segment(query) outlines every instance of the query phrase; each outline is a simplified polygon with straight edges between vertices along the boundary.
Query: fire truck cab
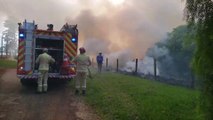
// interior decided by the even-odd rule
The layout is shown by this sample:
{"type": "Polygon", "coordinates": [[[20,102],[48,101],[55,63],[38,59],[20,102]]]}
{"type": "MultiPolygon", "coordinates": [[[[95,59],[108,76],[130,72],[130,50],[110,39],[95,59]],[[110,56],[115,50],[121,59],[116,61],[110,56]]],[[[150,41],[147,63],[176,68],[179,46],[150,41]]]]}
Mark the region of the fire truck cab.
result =
{"type": "Polygon", "coordinates": [[[49,79],[67,80],[73,78],[76,74],[76,70],[75,65],[74,63],[70,63],[70,60],[76,56],[77,55],[78,43],[78,32],[77,25],[70,25],[66,23],[61,29],[60,31],[55,31],[53,30],[53,26],[52,24],[48,24],[46,30],[38,29],[38,27],[33,20],[33,22],[27,22],[26,20],[22,23],[24,24],[19,23],[18,32],[19,30],[18,50],[17,71],[17,76],[20,78],[21,82],[31,80],[37,80],[39,75],[38,66],[35,62],[38,55],[42,53],[43,49],[46,48],[48,49],[48,54],[52,56],[55,60],[56,61],[54,64],[50,64],[49,75],[49,79]]]}

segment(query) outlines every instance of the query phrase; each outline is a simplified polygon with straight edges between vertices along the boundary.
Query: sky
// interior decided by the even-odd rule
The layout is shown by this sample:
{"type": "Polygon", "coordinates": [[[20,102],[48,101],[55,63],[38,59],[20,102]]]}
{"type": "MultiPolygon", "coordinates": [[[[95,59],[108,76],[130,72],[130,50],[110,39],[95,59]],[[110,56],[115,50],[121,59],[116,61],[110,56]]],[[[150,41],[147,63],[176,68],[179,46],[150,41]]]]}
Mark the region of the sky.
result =
{"type": "Polygon", "coordinates": [[[143,58],[148,48],[152,46],[155,43],[165,38],[168,32],[172,32],[172,29],[180,25],[185,24],[183,17],[184,2],[181,0],[0,0],[0,34],[5,29],[4,24],[5,20],[9,19],[15,23],[22,22],[26,19],[29,21],[35,20],[36,24],[38,24],[38,28],[46,29],[46,25],[50,23],[54,24],[54,30],[59,30],[67,22],[71,24],[78,24],[79,34],[79,47],[85,47],[89,55],[95,55],[101,51],[105,56],[114,57],[119,57],[123,59],[132,58],[143,58]]]}

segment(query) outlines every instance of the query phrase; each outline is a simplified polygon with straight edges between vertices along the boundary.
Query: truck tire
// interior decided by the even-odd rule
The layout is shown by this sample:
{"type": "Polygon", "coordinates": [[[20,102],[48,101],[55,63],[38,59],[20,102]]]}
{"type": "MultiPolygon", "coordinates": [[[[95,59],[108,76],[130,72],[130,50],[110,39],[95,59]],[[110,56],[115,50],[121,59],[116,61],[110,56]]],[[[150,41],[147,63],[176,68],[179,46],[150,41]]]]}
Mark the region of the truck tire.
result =
{"type": "Polygon", "coordinates": [[[28,87],[32,86],[36,86],[37,84],[37,82],[33,80],[27,79],[20,79],[21,84],[24,86],[30,86],[28,87]]]}
{"type": "Polygon", "coordinates": [[[21,84],[24,86],[28,85],[27,84],[27,80],[25,79],[20,79],[21,84]]]}

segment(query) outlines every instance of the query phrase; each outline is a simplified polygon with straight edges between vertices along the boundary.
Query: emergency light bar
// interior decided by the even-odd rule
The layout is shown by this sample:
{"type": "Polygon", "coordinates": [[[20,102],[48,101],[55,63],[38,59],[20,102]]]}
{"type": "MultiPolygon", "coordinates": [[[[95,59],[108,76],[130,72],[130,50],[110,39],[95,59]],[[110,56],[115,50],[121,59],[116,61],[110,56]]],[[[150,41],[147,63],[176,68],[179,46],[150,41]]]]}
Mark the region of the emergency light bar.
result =
{"type": "Polygon", "coordinates": [[[72,38],[71,40],[74,44],[75,42],[76,44],[77,40],[76,38],[72,38]]]}
{"type": "Polygon", "coordinates": [[[19,38],[23,38],[21,39],[25,38],[25,37],[24,33],[19,33],[19,38]]]}

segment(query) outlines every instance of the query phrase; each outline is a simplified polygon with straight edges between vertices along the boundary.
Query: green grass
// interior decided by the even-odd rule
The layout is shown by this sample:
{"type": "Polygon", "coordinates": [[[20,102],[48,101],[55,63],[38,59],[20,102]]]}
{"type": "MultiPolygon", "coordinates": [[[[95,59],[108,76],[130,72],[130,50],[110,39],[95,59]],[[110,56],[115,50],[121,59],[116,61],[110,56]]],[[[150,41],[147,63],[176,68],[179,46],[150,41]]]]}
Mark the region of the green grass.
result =
{"type": "Polygon", "coordinates": [[[0,68],[16,68],[17,64],[16,61],[8,60],[4,59],[0,59],[0,68]]]}
{"type": "Polygon", "coordinates": [[[84,100],[95,109],[97,113],[101,116],[103,120],[203,120],[202,115],[199,111],[198,106],[199,96],[199,92],[197,91],[180,87],[168,85],[161,83],[153,81],[145,80],[137,77],[124,75],[113,73],[102,73],[104,74],[99,74],[95,76],[93,80],[88,79],[87,84],[87,94],[84,100]]]}

